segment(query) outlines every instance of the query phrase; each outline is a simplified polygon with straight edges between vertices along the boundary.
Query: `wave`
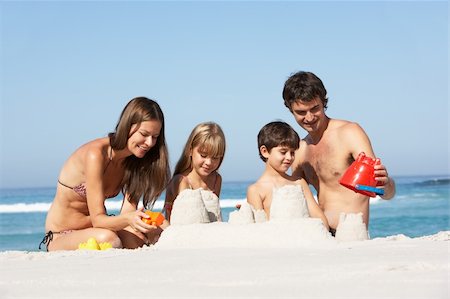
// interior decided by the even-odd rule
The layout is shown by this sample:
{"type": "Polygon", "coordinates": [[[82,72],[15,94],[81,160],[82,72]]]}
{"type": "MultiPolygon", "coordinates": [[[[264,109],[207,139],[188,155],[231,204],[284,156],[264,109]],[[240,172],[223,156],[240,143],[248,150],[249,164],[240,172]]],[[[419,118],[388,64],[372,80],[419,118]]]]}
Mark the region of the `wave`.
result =
{"type": "MultiPolygon", "coordinates": [[[[47,212],[52,204],[48,202],[37,202],[35,203],[26,203],[4,204],[0,204],[0,213],[24,213],[43,212],[47,212]]],[[[225,199],[220,201],[221,208],[234,208],[236,205],[245,201],[245,199],[225,199]]],[[[119,211],[123,202],[121,201],[107,201],[105,204],[107,211],[119,211]]],[[[164,203],[163,201],[156,201],[153,207],[154,210],[162,210],[164,203]]]]}
{"type": "MultiPolygon", "coordinates": [[[[47,212],[51,206],[51,202],[38,202],[34,203],[26,203],[4,204],[0,204],[0,214],[5,213],[26,213],[47,212]]],[[[221,208],[235,208],[237,204],[241,204],[247,200],[243,198],[241,199],[221,199],[220,204],[221,208]]],[[[108,212],[121,210],[122,200],[112,200],[105,203],[106,208],[108,212]]],[[[153,210],[162,210],[164,203],[165,202],[161,200],[159,200],[154,203],[153,210]]],[[[370,204],[375,204],[381,201],[378,195],[376,198],[370,198],[370,204]]],[[[143,205],[141,203],[140,207],[143,205]]]]}
{"type": "Polygon", "coordinates": [[[439,178],[435,179],[427,180],[415,183],[414,184],[414,185],[422,187],[435,186],[443,186],[450,185],[450,178],[439,178]]]}

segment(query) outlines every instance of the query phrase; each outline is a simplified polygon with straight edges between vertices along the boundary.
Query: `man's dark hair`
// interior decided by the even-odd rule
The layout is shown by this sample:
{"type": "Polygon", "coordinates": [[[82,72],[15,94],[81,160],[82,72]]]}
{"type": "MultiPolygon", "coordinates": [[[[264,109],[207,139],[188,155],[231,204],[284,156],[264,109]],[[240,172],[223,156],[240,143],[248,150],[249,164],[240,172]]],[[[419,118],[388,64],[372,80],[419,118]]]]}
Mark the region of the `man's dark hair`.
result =
{"type": "Polygon", "coordinates": [[[291,75],[285,83],[282,95],[283,97],[285,106],[291,111],[292,104],[297,101],[308,102],[313,100],[318,97],[321,101],[325,110],[328,102],[327,92],[321,80],[317,76],[310,72],[300,71],[292,75],[291,75]]]}

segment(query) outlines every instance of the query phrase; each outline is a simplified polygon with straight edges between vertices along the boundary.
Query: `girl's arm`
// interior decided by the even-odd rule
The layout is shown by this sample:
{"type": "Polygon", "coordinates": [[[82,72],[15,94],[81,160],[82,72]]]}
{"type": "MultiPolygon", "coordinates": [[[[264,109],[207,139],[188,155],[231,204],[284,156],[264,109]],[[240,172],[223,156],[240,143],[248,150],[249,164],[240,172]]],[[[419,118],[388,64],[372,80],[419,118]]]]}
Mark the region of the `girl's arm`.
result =
{"type": "MultiPolygon", "coordinates": [[[[219,198],[220,198],[221,187],[222,183],[222,178],[220,174],[216,171],[215,174],[216,175],[214,188],[213,191],[217,196],[219,198]]],[[[218,205],[219,205],[219,209],[218,220],[220,222],[222,222],[222,215],[220,205],[220,201],[219,199],[218,205]]]]}
{"type": "Polygon", "coordinates": [[[185,178],[182,175],[178,174],[179,175],[175,175],[169,183],[166,189],[165,201],[164,205],[165,215],[166,219],[170,222],[170,218],[173,205],[174,202],[179,193],[183,190],[189,188],[189,185],[185,178]]]}
{"type": "Polygon", "coordinates": [[[215,183],[214,190],[213,190],[216,195],[220,198],[220,195],[222,183],[222,178],[220,174],[216,172],[217,177],[215,181],[215,183]]]}
{"type": "Polygon", "coordinates": [[[327,230],[329,230],[329,225],[327,220],[322,210],[318,205],[314,198],[312,193],[308,185],[304,179],[301,179],[300,181],[304,194],[308,208],[309,213],[311,217],[316,218],[320,218],[322,221],[327,230]]]}

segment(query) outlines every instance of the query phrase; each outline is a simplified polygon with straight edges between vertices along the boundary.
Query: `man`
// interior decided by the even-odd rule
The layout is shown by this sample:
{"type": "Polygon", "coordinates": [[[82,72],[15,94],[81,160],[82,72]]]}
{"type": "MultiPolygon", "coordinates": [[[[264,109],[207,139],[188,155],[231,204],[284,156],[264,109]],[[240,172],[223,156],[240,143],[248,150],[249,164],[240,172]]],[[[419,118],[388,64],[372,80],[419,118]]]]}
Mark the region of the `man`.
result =
{"type": "MultiPolygon", "coordinates": [[[[334,235],[341,213],[362,213],[364,222],[368,227],[369,215],[369,197],[355,192],[340,185],[339,180],[350,165],[357,157],[360,152],[364,152],[368,156],[374,159],[375,155],[368,137],[364,131],[357,123],[329,118],[325,113],[328,100],[326,90],[321,80],[312,73],[302,71],[293,75],[286,81],[283,91],[283,97],[285,105],[291,112],[297,122],[309,134],[300,143],[292,168],[292,176],[303,178],[316,189],[319,203],[328,221],[330,228],[330,232],[334,235]]],[[[384,189],[383,199],[391,199],[395,194],[395,184],[393,179],[389,177],[385,165],[376,165],[375,170],[375,175],[380,187],[384,189]]]]}

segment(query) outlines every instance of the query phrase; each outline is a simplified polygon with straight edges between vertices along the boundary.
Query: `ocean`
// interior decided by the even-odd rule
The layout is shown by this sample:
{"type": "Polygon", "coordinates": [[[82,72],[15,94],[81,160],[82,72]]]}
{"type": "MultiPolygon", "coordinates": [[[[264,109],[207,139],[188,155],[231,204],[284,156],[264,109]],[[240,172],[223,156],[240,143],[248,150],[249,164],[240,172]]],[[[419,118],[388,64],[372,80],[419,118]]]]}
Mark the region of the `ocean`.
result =
{"type": "MultiPolygon", "coordinates": [[[[449,203],[450,176],[403,176],[394,178],[396,182],[397,190],[396,196],[391,200],[386,201],[378,198],[371,199],[370,212],[369,233],[372,238],[401,234],[411,237],[416,237],[433,234],[441,231],[450,230],[449,203]]],[[[0,189],[0,251],[16,250],[25,251],[38,251],[38,246],[44,235],[44,229],[46,214],[55,194],[55,187],[45,188],[0,189]]],[[[228,221],[229,213],[234,210],[236,204],[245,201],[246,187],[253,182],[224,182],[222,186],[221,202],[223,220],[228,221]]],[[[106,201],[108,213],[118,214],[121,204],[121,196],[106,201]]],[[[155,203],[154,210],[161,210],[163,203],[163,196],[155,203]]]]}

